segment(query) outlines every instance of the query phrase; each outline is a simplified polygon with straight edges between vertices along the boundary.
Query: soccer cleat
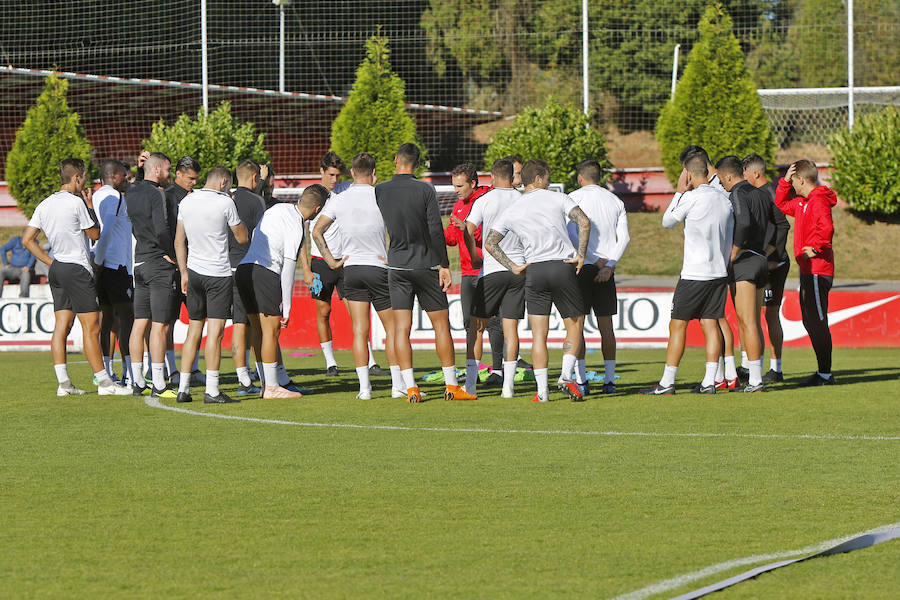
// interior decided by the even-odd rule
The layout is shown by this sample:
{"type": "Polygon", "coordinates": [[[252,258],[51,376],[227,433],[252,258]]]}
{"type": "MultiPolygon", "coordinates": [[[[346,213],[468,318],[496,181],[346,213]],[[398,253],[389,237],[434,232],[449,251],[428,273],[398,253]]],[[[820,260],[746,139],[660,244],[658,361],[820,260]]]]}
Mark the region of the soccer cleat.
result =
{"type": "Polygon", "coordinates": [[[265,386],[262,392],[262,399],[276,399],[299,398],[304,395],[298,391],[293,391],[280,386],[265,386]]]}
{"type": "Polygon", "coordinates": [[[337,366],[335,365],[326,368],[326,376],[330,377],[334,377],[339,376],[339,370],[337,366]]]}
{"type": "Polygon", "coordinates": [[[503,377],[497,372],[492,372],[485,380],[482,384],[486,387],[501,387],[503,382],[503,377]]]}
{"type": "Polygon", "coordinates": [[[190,386],[206,386],[206,375],[199,370],[191,372],[190,379],[190,386]]]}
{"type": "Polygon", "coordinates": [[[165,387],[161,389],[157,389],[153,387],[151,387],[150,397],[156,399],[162,398],[163,399],[177,399],[177,391],[165,387]]]}
{"type": "Polygon", "coordinates": [[[213,396],[208,393],[204,394],[204,403],[209,404],[217,404],[238,403],[242,401],[236,398],[232,398],[221,391],[217,396],[213,396]]]}
{"type": "Polygon", "coordinates": [[[733,390],[737,388],[739,384],[739,378],[736,377],[732,379],[724,379],[720,381],[715,382],[715,386],[717,390],[733,390]]]}
{"type": "Polygon", "coordinates": [[[749,369],[742,366],[736,368],[737,377],[741,381],[749,381],[749,369]]]}
{"type": "Polygon", "coordinates": [[[640,390],[639,393],[641,395],[675,395],[675,388],[674,384],[667,386],[663,386],[658,383],[653,387],[640,390]]]}
{"type": "Polygon", "coordinates": [[[412,387],[407,390],[407,403],[418,403],[422,402],[422,397],[418,387],[412,387]]]}
{"type": "Polygon", "coordinates": [[[617,391],[615,384],[612,382],[605,382],[603,386],[602,394],[615,394],[617,391]]]}
{"type": "MultiPolygon", "coordinates": [[[[407,398],[408,393],[392,387],[391,392],[391,398],[407,398]]],[[[419,394],[423,400],[427,397],[427,393],[419,391],[419,394]]]]}
{"type": "Polygon", "coordinates": [[[540,393],[536,393],[532,400],[533,403],[543,403],[548,402],[550,401],[549,396],[545,398],[541,397],[540,393]]]}
{"type": "Polygon", "coordinates": [[[752,393],[765,392],[764,384],[761,383],[754,385],[748,383],[744,386],[733,391],[748,393],[752,393]]]}
{"type": "Polygon", "coordinates": [[[247,395],[256,395],[260,394],[261,389],[255,386],[251,384],[252,385],[247,386],[240,384],[236,393],[240,396],[247,395]]]}
{"type": "Polygon", "coordinates": [[[311,389],[299,386],[292,381],[288,380],[290,381],[282,386],[279,386],[291,392],[299,393],[302,395],[309,395],[313,393],[311,389]]]}
{"type": "Polygon", "coordinates": [[[590,392],[590,384],[587,380],[583,383],[578,383],[576,380],[576,384],[579,390],[583,397],[589,396],[590,392]]]}
{"type": "Polygon", "coordinates": [[[66,381],[66,382],[59,384],[56,395],[60,397],[72,395],[83,395],[87,392],[75,387],[70,381],[66,381]]]}
{"type": "Polygon", "coordinates": [[[584,399],[576,383],[569,381],[561,383],[561,388],[563,392],[571,401],[576,402],[580,402],[584,400],[584,399]]]}
{"type": "Polygon", "coordinates": [[[800,382],[800,387],[812,387],[830,385],[835,385],[836,383],[833,375],[831,375],[826,379],[822,377],[817,373],[813,373],[812,375],[800,382]]]}
{"type": "Polygon", "coordinates": [[[468,401],[475,400],[479,397],[475,394],[471,394],[461,387],[457,385],[458,386],[446,386],[444,394],[444,401],[468,401]]]}
{"type": "Polygon", "coordinates": [[[511,390],[503,390],[501,393],[501,398],[506,398],[506,399],[515,397],[514,392],[511,390]]]}
{"type": "Polygon", "coordinates": [[[784,381],[784,377],[782,372],[771,369],[762,377],[763,383],[778,383],[784,381]]]}
{"type": "Polygon", "coordinates": [[[372,398],[372,391],[370,390],[362,390],[356,395],[356,399],[365,400],[371,400],[372,398]]]}
{"type": "Polygon", "coordinates": [[[370,376],[389,376],[391,371],[386,370],[381,367],[376,363],[369,367],[369,372],[370,376]]]}
{"type": "Polygon", "coordinates": [[[690,392],[696,394],[716,394],[716,388],[715,384],[707,386],[703,386],[701,381],[701,383],[694,384],[691,388],[690,392]]]}
{"type": "Polygon", "coordinates": [[[533,365],[530,363],[521,358],[518,358],[516,368],[519,369],[533,369],[533,365]]]}
{"type": "Polygon", "coordinates": [[[98,385],[98,395],[132,395],[132,390],[128,387],[114,383],[111,380],[102,384],[98,385]]]}
{"type": "Polygon", "coordinates": [[[151,388],[147,386],[140,387],[142,386],[133,385],[131,388],[131,392],[133,397],[139,397],[143,395],[147,391],[151,388]]]}
{"type": "Polygon", "coordinates": [[[176,401],[178,403],[189,403],[193,401],[193,400],[189,392],[180,392],[177,394],[176,401]]]}

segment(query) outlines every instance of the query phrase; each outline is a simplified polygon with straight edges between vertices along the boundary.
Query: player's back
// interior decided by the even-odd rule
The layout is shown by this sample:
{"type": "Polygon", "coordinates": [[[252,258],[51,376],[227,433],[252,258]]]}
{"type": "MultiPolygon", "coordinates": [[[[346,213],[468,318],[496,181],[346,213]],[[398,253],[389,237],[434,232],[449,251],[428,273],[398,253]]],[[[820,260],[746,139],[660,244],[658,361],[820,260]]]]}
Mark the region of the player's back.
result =
{"type": "Polygon", "coordinates": [[[685,203],[686,215],[684,219],[684,259],[681,278],[701,280],[714,279],[727,276],[727,262],[732,246],[733,227],[732,206],[727,194],[709,185],[702,185],[682,195],[680,202],[685,203]]]}
{"type": "Polygon", "coordinates": [[[411,269],[431,268],[435,266],[448,264],[447,255],[439,209],[434,188],[431,184],[416,179],[411,175],[397,174],[391,180],[379,184],[375,187],[376,201],[390,238],[388,253],[388,262],[391,267],[411,269]]]}
{"type": "Polygon", "coordinates": [[[537,189],[523,194],[512,211],[504,211],[498,222],[500,227],[516,234],[519,238],[524,250],[524,260],[530,263],[569,259],[575,255],[575,249],[567,234],[568,213],[577,205],[565,194],[543,189],[537,189]]]}
{"type": "MultiPolygon", "coordinates": [[[[570,198],[581,208],[591,222],[591,227],[585,262],[594,263],[601,257],[609,258],[612,249],[616,244],[616,232],[619,221],[625,213],[624,203],[614,194],[605,188],[598,185],[587,185],[569,194],[570,198]]],[[[569,237],[573,244],[578,244],[578,225],[569,221],[568,226],[569,237]]]]}
{"type": "MultiPolygon", "coordinates": [[[[386,247],[385,225],[375,197],[375,188],[367,184],[354,184],[340,194],[339,201],[327,203],[320,214],[332,219],[333,223],[330,228],[340,227],[343,238],[343,255],[349,257],[343,266],[367,265],[383,267],[386,247]]],[[[333,253],[336,259],[342,256],[333,253]]]]}

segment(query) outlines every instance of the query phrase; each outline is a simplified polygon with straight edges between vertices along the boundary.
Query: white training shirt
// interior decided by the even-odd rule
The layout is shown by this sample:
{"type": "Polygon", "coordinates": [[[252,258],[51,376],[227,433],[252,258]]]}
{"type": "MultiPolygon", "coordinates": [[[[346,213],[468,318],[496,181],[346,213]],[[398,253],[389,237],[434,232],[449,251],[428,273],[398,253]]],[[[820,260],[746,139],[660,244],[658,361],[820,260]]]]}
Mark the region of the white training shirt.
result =
{"type": "MultiPolygon", "coordinates": [[[[495,225],[501,214],[507,210],[518,210],[518,202],[521,198],[521,193],[511,188],[494,188],[475,200],[466,220],[476,226],[482,226],[483,239],[492,228],[496,229],[495,225]]],[[[501,241],[499,246],[515,264],[524,264],[524,250],[521,242],[516,234],[510,230],[501,241]]],[[[484,250],[482,267],[479,277],[507,270],[488,252],[484,250]]]]}
{"type": "MultiPolygon", "coordinates": [[[[614,267],[621,258],[630,241],[625,205],[615,194],[598,185],[587,185],[569,194],[570,198],[585,212],[591,222],[590,235],[584,263],[594,264],[601,258],[607,259],[606,266],[614,267]]],[[[569,238],[575,246],[578,242],[578,225],[570,221],[568,225],[569,238]]]]}
{"type": "Polygon", "coordinates": [[[382,215],[377,205],[374,186],[365,184],[353,184],[339,195],[339,201],[326,203],[319,215],[310,225],[310,231],[314,229],[314,224],[322,214],[334,221],[325,234],[326,242],[336,260],[344,256],[348,257],[343,266],[353,266],[362,265],[386,268],[386,233],[382,215]],[[327,235],[336,227],[340,227],[343,254],[335,254],[327,235]]]}
{"type": "Polygon", "coordinates": [[[230,196],[226,193],[204,188],[190,193],[178,204],[178,220],[182,222],[186,234],[188,250],[187,268],[201,275],[216,277],[230,277],[232,273],[229,258],[228,231],[233,227],[242,223],[234,203],[230,196]]]}
{"type": "Polygon", "coordinates": [[[132,227],[127,212],[126,203],[122,194],[111,186],[104,185],[93,194],[93,203],[96,209],[96,215],[101,227],[101,234],[94,247],[95,262],[108,268],[115,270],[124,265],[130,275],[133,271],[132,240],[132,227]]]}
{"type": "Polygon", "coordinates": [[[513,232],[518,236],[523,247],[524,261],[530,263],[571,259],[576,255],[576,250],[568,236],[567,227],[569,212],[578,205],[566,194],[542,189],[537,189],[522,195],[516,204],[515,210],[504,211],[490,228],[502,234],[513,232]]]}
{"type": "Polygon", "coordinates": [[[304,220],[295,203],[279,203],[266,210],[253,233],[250,246],[240,264],[258,264],[280,275],[285,259],[296,261],[303,243],[304,235],[304,220]]]}
{"type": "Polygon", "coordinates": [[[663,215],[662,223],[665,228],[672,228],[679,222],[684,221],[684,255],[681,279],[705,281],[727,277],[727,267],[732,247],[733,228],[732,207],[728,195],[707,184],[703,184],[693,190],[681,194],[677,194],[663,215]]]}
{"type": "MultiPolygon", "coordinates": [[[[325,232],[324,237],[329,249],[335,258],[343,256],[346,252],[343,247],[343,243],[344,237],[342,233],[341,225],[335,223],[325,232]]],[[[309,222],[309,232],[313,230],[319,218],[331,204],[335,203],[335,199],[339,197],[342,199],[345,191],[338,194],[331,193],[322,210],[309,222]]],[[[322,255],[315,242],[310,235],[310,254],[321,259],[322,255]]]]}
{"type": "Polygon", "coordinates": [[[84,231],[95,225],[82,198],[66,191],[58,191],[44,199],[36,208],[28,225],[43,231],[48,239],[54,260],[58,260],[63,263],[79,264],[92,273],[90,253],[90,241],[84,231]]]}

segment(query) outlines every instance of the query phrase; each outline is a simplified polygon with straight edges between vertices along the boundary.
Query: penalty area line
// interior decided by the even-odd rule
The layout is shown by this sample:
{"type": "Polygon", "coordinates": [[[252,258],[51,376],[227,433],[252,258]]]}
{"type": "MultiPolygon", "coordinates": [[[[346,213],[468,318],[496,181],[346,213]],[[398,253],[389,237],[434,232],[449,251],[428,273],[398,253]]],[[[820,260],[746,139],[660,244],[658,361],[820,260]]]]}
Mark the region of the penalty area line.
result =
{"type": "Polygon", "coordinates": [[[144,401],[148,407],[189,415],[227,420],[300,427],[421,432],[466,433],[585,436],[686,438],[716,438],[810,440],[871,441],[900,441],[900,436],[840,435],[724,433],[702,432],[640,432],[606,431],[543,430],[436,427],[339,423],[304,422],[204,412],[162,404],[158,399],[147,397],[144,401]]]}

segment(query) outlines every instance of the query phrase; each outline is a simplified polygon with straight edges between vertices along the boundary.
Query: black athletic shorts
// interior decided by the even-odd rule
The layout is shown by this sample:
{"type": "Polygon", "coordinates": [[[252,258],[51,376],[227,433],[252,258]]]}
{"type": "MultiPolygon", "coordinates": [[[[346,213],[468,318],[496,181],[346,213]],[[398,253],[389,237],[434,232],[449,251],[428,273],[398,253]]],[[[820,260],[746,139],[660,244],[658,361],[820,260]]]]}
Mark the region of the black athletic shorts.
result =
{"type": "Polygon", "coordinates": [[[718,279],[703,281],[679,279],[673,294],[671,318],[686,321],[697,319],[718,319],[724,317],[728,286],[727,276],[718,279]]]}
{"type": "Polygon", "coordinates": [[[758,289],[764,288],[768,282],[768,262],[765,257],[751,252],[744,252],[735,261],[730,263],[728,267],[729,278],[729,282],[748,281],[754,283],[758,289]]]}
{"type": "Polygon", "coordinates": [[[241,264],[235,272],[235,279],[241,299],[248,315],[255,314],[274,316],[282,316],[281,280],[279,276],[271,270],[256,264],[241,264]]]}
{"type": "Polygon", "coordinates": [[[48,280],[54,304],[54,311],[68,310],[77,314],[95,312],[99,311],[98,299],[92,273],[83,266],[76,263],[65,263],[55,259],[49,267],[48,280]]]}
{"type": "Polygon", "coordinates": [[[319,257],[311,257],[311,270],[320,276],[322,283],[322,290],[317,294],[312,294],[313,299],[330,302],[335,289],[337,289],[339,299],[344,299],[344,274],[342,269],[336,271],[331,269],[327,264],[325,260],[319,257]]]}
{"type": "Polygon", "coordinates": [[[134,319],[149,319],[153,322],[162,323],[170,323],[178,317],[174,309],[177,299],[180,294],[180,289],[176,290],[177,278],[177,268],[163,258],[154,258],[134,267],[134,319]]]}
{"type": "Polygon", "coordinates": [[[368,265],[351,265],[343,268],[343,297],[350,301],[370,302],[377,312],[391,308],[391,302],[388,272],[386,268],[368,265]]]}
{"type": "Polygon", "coordinates": [[[578,275],[578,279],[584,303],[584,314],[588,315],[592,309],[596,317],[616,315],[618,306],[614,276],[604,282],[598,282],[594,280],[600,269],[594,264],[585,264],[578,275]]]}
{"type": "Polygon", "coordinates": [[[412,310],[414,303],[414,298],[418,298],[420,308],[426,312],[433,312],[443,310],[447,310],[449,306],[446,294],[441,288],[438,270],[430,269],[414,269],[410,270],[390,269],[388,274],[390,291],[391,307],[395,310],[412,310]]]}
{"type": "Polygon", "coordinates": [[[528,314],[545,316],[551,313],[552,305],[556,305],[561,317],[566,318],[573,318],[584,315],[584,303],[575,269],[575,265],[561,260],[532,263],[525,270],[526,279],[525,296],[528,314]]]}
{"type": "Polygon", "coordinates": [[[765,306],[779,308],[782,304],[785,283],[790,270],[790,262],[786,261],[781,266],[769,271],[769,287],[771,291],[771,297],[765,302],[765,306]]]}
{"type": "Polygon", "coordinates": [[[233,277],[229,276],[225,277],[216,277],[204,275],[188,270],[188,285],[186,301],[189,319],[193,321],[201,321],[207,319],[227,319],[231,317],[233,277]]]}
{"type": "Polygon", "coordinates": [[[505,319],[523,319],[525,312],[525,275],[516,275],[509,271],[502,271],[489,274],[477,280],[472,309],[472,316],[483,318],[498,316],[505,319]]]}
{"type": "Polygon", "coordinates": [[[107,306],[133,302],[134,288],[132,275],[129,274],[125,266],[119,266],[118,269],[112,269],[104,266],[99,269],[96,286],[98,295],[98,299],[101,306],[107,306]]]}
{"type": "Polygon", "coordinates": [[[175,294],[172,300],[172,321],[179,319],[181,312],[181,307],[184,303],[185,307],[187,304],[186,294],[182,293],[181,288],[181,275],[179,270],[176,270],[175,277],[175,294]]]}
{"type": "Polygon", "coordinates": [[[232,272],[232,322],[235,324],[249,324],[249,319],[238,289],[237,284],[235,271],[232,272]]]}

